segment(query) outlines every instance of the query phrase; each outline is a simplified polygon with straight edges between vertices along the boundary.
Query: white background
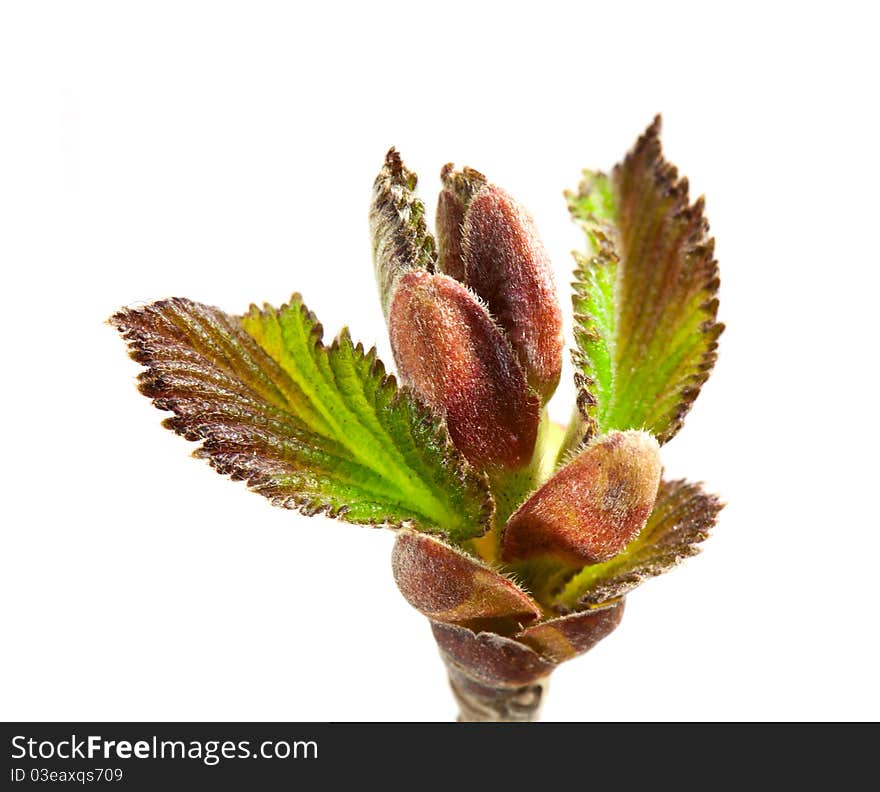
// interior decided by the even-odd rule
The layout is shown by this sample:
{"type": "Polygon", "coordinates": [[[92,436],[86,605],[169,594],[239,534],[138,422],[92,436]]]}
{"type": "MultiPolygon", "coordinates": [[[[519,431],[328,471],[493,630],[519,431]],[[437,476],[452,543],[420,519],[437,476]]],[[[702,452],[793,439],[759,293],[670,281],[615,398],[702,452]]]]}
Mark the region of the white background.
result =
{"type": "MultiPolygon", "coordinates": [[[[717,368],[679,436],[663,450],[668,473],[702,480],[729,503],[704,554],[630,596],[624,625],[600,646],[554,674],[546,719],[876,719],[878,707],[877,480],[878,121],[876,23],[861,4],[751,4],[503,3],[224,4],[8,2],[0,10],[0,264],[2,268],[2,528],[0,718],[11,719],[447,720],[455,711],[426,621],[397,594],[388,566],[392,534],[277,510],[188,456],[193,446],[159,427],[161,416],[133,387],[138,368],[104,320],[118,306],[181,294],[239,312],[253,300],[279,303],[299,289],[332,335],[344,324],[391,363],[371,270],[366,214],[373,177],[392,143],[417,173],[432,217],[440,165],[450,160],[479,168],[532,209],[555,264],[566,308],[571,250],[583,244],[566,213],[560,191],[576,185],[581,167],[611,167],[658,111],[664,113],[664,148],[707,202],[723,276],[721,317],[727,324],[717,368]]],[[[555,417],[566,418],[574,391],[566,385],[554,400],[555,417]]]]}

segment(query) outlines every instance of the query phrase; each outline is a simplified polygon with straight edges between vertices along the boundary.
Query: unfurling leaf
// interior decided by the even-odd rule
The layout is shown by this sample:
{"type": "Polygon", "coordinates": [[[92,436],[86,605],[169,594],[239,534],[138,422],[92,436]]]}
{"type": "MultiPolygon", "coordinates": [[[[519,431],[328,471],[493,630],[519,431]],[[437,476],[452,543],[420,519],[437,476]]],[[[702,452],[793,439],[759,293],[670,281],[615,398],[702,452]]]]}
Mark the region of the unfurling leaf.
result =
{"type": "Polygon", "coordinates": [[[502,539],[502,557],[509,562],[546,558],[554,559],[571,566],[600,562],[613,557],[639,533],[651,512],[659,485],[661,470],[658,444],[653,437],[642,431],[612,432],[596,440],[561,469],[512,515],[505,526],[502,539]]]}
{"type": "Polygon", "coordinates": [[[622,619],[624,611],[624,601],[620,600],[611,604],[586,611],[571,614],[533,625],[514,636],[516,640],[531,647],[544,659],[550,662],[559,663],[573,658],[589,650],[616,629],[622,619]]]}
{"type": "Polygon", "coordinates": [[[542,616],[539,606],[516,584],[481,561],[432,537],[400,531],[397,536],[392,556],[392,567],[396,583],[409,604],[433,620],[468,627],[476,631],[491,631],[499,633],[514,631],[542,616]]]}
{"type": "Polygon", "coordinates": [[[399,278],[389,314],[390,341],[401,380],[431,406],[443,415],[455,445],[473,465],[483,468],[518,468],[530,462],[535,444],[539,419],[539,400],[529,393],[524,374],[508,341],[485,309],[464,286],[446,275],[412,271],[399,278]]]}
{"type": "Polygon", "coordinates": [[[659,140],[660,122],[659,116],[611,175],[587,172],[577,194],[568,195],[570,213],[584,228],[592,252],[577,259],[574,288],[576,382],[578,389],[578,412],[572,424],[564,450],[572,449],[585,439],[616,429],[641,429],[653,433],[662,444],[675,435],[715,362],[717,340],[724,326],[716,322],[719,279],[714,247],[703,212],[703,198],[689,205],[688,184],[663,157],[659,140]]]}
{"type": "Polygon", "coordinates": [[[385,163],[375,181],[369,219],[373,246],[374,267],[383,311],[387,318],[395,283],[398,277],[409,270],[418,269],[434,272],[437,258],[434,239],[427,229],[424,204],[414,195],[418,177],[405,167],[398,152],[393,148],[387,153],[385,163]]]}
{"type": "Polygon", "coordinates": [[[343,331],[330,347],[323,345],[321,325],[296,294],[282,309],[252,307],[246,317],[234,317],[214,308],[179,298],[119,312],[110,320],[129,342],[131,356],[147,368],[140,376],[140,389],[160,408],[175,413],[164,424],[188,439],[203,442],[196,455],[207,459],[219,472],[241,480],[276,504],[308,513],[325,512],[354,523],[408,525],[420,530],[444,533],[457,542],[483,533],[489,523],[492,507],[483,476],[472,470],[452,445],[440,421],[407,392],[399,390],[372,350],[366,352],[343,331]]]}
{"type": "Polygon", "coordinates": [[[431,622],[432,630],[442,656],[450,668],[460,670],[473,680],[484,685],[499,687],[527,685],[545,677],[555,668],[555,664],[544,659],[532,648],[513,639],[490,632],[476,632],[465,627],[435,622],[431,622]]]}
{"type": "Polygon", "coordinates": [[[641,584],[644,580],[667,571],[683,559],[699,552],[698,544],[707,538],[722,505],[716,496],[704,493],[700,485],[680,480],[661,483],[654,508],[643,530],[619,555],[603,563],[586,567],[569,581],[556,598],[556,606],[569,609],[598,604],[619,597],[641,584]]]}

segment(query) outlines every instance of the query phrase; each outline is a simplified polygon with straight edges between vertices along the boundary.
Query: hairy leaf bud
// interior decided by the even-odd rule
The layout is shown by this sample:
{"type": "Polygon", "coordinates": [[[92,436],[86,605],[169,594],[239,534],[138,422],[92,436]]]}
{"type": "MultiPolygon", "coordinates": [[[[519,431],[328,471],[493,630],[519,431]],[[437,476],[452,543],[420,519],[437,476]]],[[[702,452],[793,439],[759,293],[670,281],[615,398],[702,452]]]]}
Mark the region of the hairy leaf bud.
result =
{"type": "Polygon", "coordinates": [[[429,405],[444,415],[453,442],[470,462],[479,467],[501,466],[517,469],[529,462],[535,445],[539,415],[539,400],[529,393],[524,374],[509,343],[480,302],[462,285],[450,277],[413,270],[401,276],[391,303],[389,318],[390,341],[401,379],[429,405]]]}
{"type": "Polygon", "coordinates": [[[527,500],[509,519],[503,533],[502,556],[509,561],[551,556],[575,567],[602,562],[616,555],[641,531],[654,505],[660,480],[661,468],[658,443],[651,435],[639,431],[609,432],[582,451],[527,500]]]}

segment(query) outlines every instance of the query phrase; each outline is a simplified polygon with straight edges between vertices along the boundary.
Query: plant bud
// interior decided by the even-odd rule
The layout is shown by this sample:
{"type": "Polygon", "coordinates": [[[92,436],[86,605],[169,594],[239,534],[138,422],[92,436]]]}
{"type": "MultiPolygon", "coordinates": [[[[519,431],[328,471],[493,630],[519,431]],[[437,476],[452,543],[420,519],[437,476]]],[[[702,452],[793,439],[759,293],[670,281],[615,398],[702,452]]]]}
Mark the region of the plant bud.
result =
{"type": "Polygon", "coordinates": [[[661,471],[659,447],[653,436],[641,431],[610,432],[590,445],[559,471],[512,515],[505,527],[502,542],[502,557],[509,561],[551,556],[573,566],[599,563],[615,556],[642,530],[653,507],[658,489],[661,471]]]}
{"type": "Polygon", "coordinates": [[[526,373],[529,385],[546,401],[554,392],[560,377],[563,350],[562,319],[549,259],[530,215],[504,191],[489,184],[474,195],[467,209],[463,230],[464,282],[486,302],[491,314],[506,332],[526,373]]]}
{"type": "Polygon", "coordinates": [[[475,630],[488,630],[499,632],[509,624],[527,624],[541,617],[540,608],[527,594],[510,580],[477,559],[432,537],[414,533],[400,532],[397,537],[392,555],[392,565],[395,581],[408,603],[433,620],[468,627],[475,630]]]}
{"type": "Polygon", "coordinates": [[[465,457],[477,467],[500,466],[518,468],[529,462],[535,445],[539,415],[539,402],[528,391],[524,374],[509,343],[486,310],[463,285],[447,276],[413,270],[401,276],[392,300],[389,317],[390,341],[401,379],[430,406],[444,415],[453,442],[465,457]]]}

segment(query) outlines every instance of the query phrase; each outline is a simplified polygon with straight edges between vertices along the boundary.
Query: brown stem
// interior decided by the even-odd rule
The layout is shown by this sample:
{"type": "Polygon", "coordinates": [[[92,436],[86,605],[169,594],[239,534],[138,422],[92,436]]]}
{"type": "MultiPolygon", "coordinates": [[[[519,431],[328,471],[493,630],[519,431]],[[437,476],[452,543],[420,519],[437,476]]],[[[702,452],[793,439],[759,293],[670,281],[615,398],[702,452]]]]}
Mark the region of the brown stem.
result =
{"type": "Polygon", "coordinates": [[[533,722],[539,720],[540,710],[549,680],[549,675],[522,686],[489,686],[477,681],[452,663],[446,661],[450,685],[459,707],[458,722],[533,722]]]}

